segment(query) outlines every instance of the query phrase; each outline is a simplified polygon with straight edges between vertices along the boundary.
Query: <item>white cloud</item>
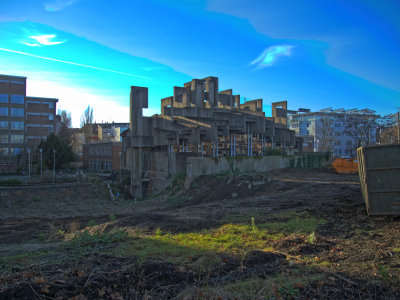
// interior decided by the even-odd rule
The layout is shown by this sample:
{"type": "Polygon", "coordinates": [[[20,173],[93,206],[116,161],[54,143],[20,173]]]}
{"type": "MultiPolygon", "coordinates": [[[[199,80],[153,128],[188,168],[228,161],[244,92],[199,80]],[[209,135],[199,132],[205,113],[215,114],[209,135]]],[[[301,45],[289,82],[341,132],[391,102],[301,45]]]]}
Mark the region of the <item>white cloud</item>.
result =
{"type": "Polygon", "coordinates": [[[56,35],[54,34],[50,34],[52,35],[44,35],[34,36],[30,36],[30,38],[35,40],[42,45],[48,46],[60,44],[67,42],[65,41],[50,41],[50,39],[52,39],[56,38],[56,35]]]}
{"type": "Polygon", "coordinates": [[[37,47],[40,46],[40,45],[36,43],[34,44],[29,43],[25,42],[18,42],[27,46],[33,47],[37,47]]]}
{"type": "MultiPolygon", "coordinates": [[[[80,127],[80,117],[89,104],[93,109],[94,120],[97,122],[129,122],[129,105],[124,104],[122,103],[123,99],[119,99],[116,97],[100,95],[93,91],[77,87],[72,87],[65,85],[67,84],[62,85],[57,82],[40,80],[40,76],[31,76],[28,78],[27,91],[27,95],[30,96],[56,98],[58,98],[57,109],[63,109],[71,112],[72,122],[73,127],[80,127]]],[[[128,94],[126,98],[130,98],[128,94]]]]}
{"type": "Polygon", "coordinates": [[[251,62],[252,65],[256,64],[258,68],[263,68],[268,66],[272,66],[276,61],[279,56],[290,56],[291,54],[291,49],[295,46],[283,45],[273,45],[275,46],[271,46],[263,51],[255,60],[251,62]]]}

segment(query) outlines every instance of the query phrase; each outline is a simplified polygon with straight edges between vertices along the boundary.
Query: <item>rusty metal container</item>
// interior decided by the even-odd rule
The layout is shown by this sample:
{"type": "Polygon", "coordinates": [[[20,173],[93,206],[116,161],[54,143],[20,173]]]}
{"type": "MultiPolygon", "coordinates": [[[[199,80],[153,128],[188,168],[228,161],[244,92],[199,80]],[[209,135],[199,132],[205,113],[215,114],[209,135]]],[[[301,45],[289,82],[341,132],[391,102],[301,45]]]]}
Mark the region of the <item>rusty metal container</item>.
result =
{"type": "Polygon", "coordinates": [[[357,173],[358,169],[358,161],[354,158],[336,158],[331,164],[331,165],[335,170],[338,173],[357,173]]]}
{"type": "Polygon", "coordinates": [[[365,201],[368,215],[400,215],[400,144],[392,145],[376,145],[357,148],[358,168],[362,193],[365,201]]]}

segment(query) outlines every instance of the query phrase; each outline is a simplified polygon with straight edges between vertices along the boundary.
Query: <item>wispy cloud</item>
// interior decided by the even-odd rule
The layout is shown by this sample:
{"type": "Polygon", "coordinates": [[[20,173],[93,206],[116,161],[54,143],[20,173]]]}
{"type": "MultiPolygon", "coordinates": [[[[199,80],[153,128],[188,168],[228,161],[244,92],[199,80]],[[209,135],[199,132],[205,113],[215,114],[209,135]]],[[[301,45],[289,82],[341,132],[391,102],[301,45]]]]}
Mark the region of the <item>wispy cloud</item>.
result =
{"type": "Polygon", "coordinates": [[[78,1],[79,0],[55,0],[50,2],[44,3],[44,9],[51,12],[60,10],[67,6],[71,5],[78,1]]]}
{"type": "Polygon", "coordinates": [[[251,62],[251,65],[257,65],[258,68],[262,68],[266,67],[271,66],[275,63],[279,56],[290,56],[291,54],[291,49],[295,46],[285,45],[275,45],[270,47],[263,51],[261,55],[251,62]]]}
{"type": "Polygon", "coordinates": [[[49,34],[47,35],[41,35],[29,36],[29,39],[32,39],[36,41],[36,43],[28,42],[26,40],[20,41],[18,42],[20,43],[27,46],[34,47],[49,46],[58,45],[66,42],[66,40],[62,41],[56,41],[52,40],[54,39],[58,36],[54,34],[49,34]]]}
{"type": "Polygon", "coordinates": [[[42,45],[48,46],[51,45],[55,45],[67,42],[65,41],[50,41],[50,39],[52,39],[56,38],[56,35],[54,34],[50,34],[52,35],[44,35],[34,36],[30,36],[30,38],[35,40],[42,45]]]}
{"type": "Polygon", "coordinates": [[[83,64],[66,61],[47,57],[40,56],[32,54],[14,50],[2,48],[0,48],[1,51],[3,51],[20,54],[32,57],[48,60],[67,64],[79,66],[94,69],[125,75],[130,76],[146,79],[151,79],[151,78],[143,76],[128,73],[107,69],[94,66],[91,66],[83,64]]]}

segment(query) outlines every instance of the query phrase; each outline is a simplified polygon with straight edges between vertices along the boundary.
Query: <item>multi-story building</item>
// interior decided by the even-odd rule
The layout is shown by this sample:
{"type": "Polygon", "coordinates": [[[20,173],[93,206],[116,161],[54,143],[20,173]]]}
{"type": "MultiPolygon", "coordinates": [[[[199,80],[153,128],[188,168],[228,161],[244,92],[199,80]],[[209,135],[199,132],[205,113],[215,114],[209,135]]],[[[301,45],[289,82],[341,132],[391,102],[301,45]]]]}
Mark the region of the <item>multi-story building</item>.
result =
{"type": "Polygon", "coordinates": [[[30,97],[26,97],[26,147],[33,150],[37,148],[41,141],[46,139],[48,135],[55,132],[56,120],[55,121],[56,111],[56,104],[59,100],[54,98],[30,97]]]}
{"type": "Polygon", "coordinates": [[[85,142],[88,143],[109,142],[113,141],[115,142],[122,141],[121,133],[126,130],[130,127],[129,123],[117,123],[111,122],[113,123],[92,123],[84,125],[81,130],[85,136],[85,142]]]}
{"type": "Polygon", "coordinates": [[[89,143],[83,145],[83,164],[84,168],[95,171],[109,171],[116,170],[120,169],[121,154],[122,148],[122,142],[103,142],[101,143],[89,143]]]}
{"type": "Polygon", "coordinates": [[[21,167],[25,161],[28,149],[33,150],[38,146],[41,140],[46,138],[52,132],[54,132],[55,122],[55,115],[57,99],[26,97],[26,77],[4,75],[0,75],[0,171],[13,171],[21,167]]]}
{"type": "Polygon", "coordinates": [[[300,136],[304,138],[303,151],[318,152],[327,151],[338,157],[355,157],[357,147],[363,145],[376,143],[376,131],[375,120],[376,116],[373,111],[368,109],[360,110],[355,109],[349,110],[340,109],[334,110],[328,108],[316,112],[312,112],[308,109],[299,109],[299,111],[289,111],[288,120],[288,127],[295,131],[296,136],[300,136]]]}

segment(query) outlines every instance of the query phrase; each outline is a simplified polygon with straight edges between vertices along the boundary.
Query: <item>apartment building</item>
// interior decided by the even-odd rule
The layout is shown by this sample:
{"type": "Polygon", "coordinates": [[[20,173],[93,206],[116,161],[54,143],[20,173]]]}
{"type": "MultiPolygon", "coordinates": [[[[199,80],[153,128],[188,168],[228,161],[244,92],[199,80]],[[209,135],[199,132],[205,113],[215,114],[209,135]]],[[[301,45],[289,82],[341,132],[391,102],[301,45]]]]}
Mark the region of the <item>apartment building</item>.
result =
{"type": "Polygon", "coordinates": [[[42,139],[46,139],[49,134],[54,131],[55,123],[55,116],[57,99],[30,97],[26,97],[26,86],[27,78],[18,76],[0,75],[0,171],[13,171],[22,168],[27,156],[28,150],[34,151],[42,139]]]}
{"type": "Polygon", "coordinates": [[[362,110],[354,109],[349,110],[328,108],[316,112],[312,112],[308,109],[299,109],[299,111],[289,111],[288,120],[288,127],[295,131],[296,136],[300,136],[304,138],[303,151],[318,152],[332,152],[335,157],[355,157],[357,147],[363,145],[376,143],[376,128],[374,120],[376,116],[373,111],[366,109],[362,110]]]}
{"type": "Polygon", "coordinates": [[[103,142],[99,143],[89,143],[83,145],[83,167],[93,171],[109,171],[116,170],[120,169],[120,165],[122,146],[122,142],[103,142]]]}
{"type": "Polygon", "coordinates": [[[41,141],[46,139],[48,135],[55,132],[56,120],[56,106],[58,99],[53,98],[31,97],[26,97],[26,144],[27,148],[32,149],[36,149],[39,145],[41,141]]]}

